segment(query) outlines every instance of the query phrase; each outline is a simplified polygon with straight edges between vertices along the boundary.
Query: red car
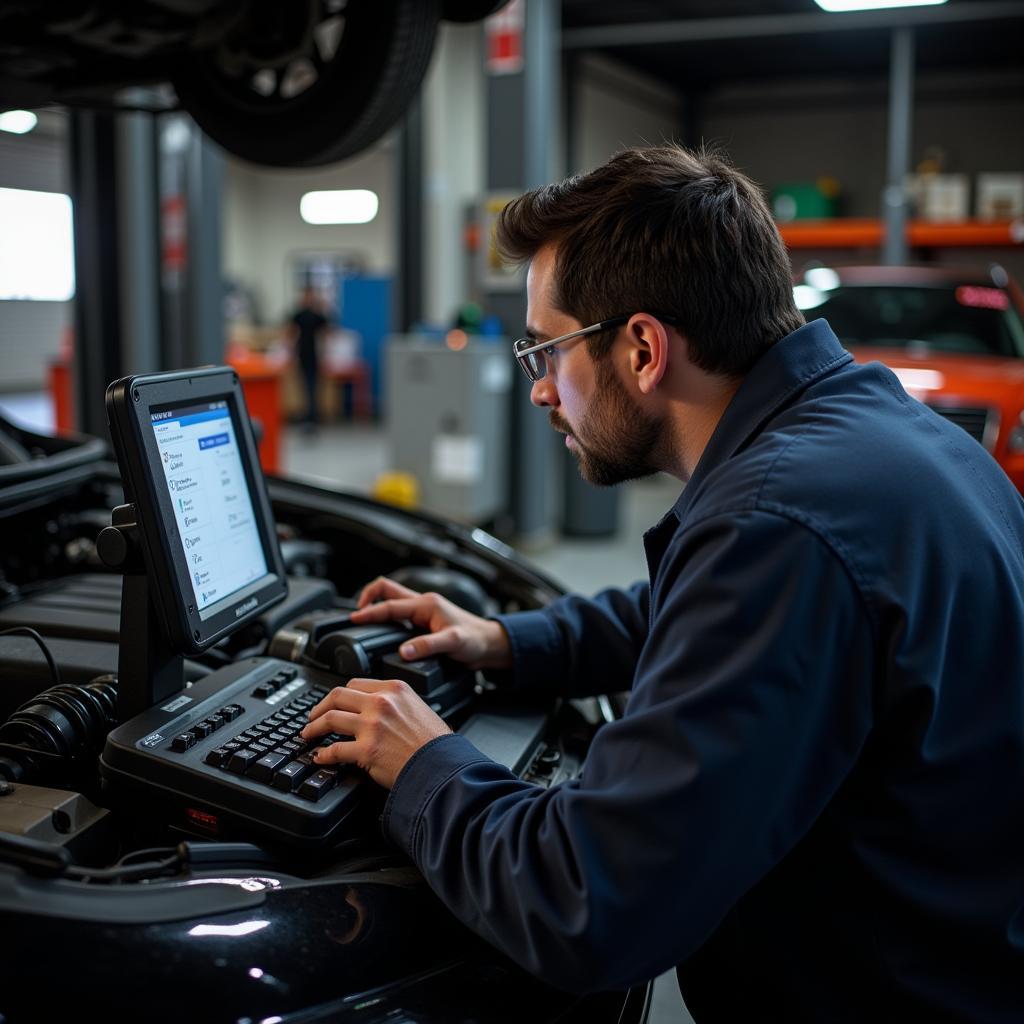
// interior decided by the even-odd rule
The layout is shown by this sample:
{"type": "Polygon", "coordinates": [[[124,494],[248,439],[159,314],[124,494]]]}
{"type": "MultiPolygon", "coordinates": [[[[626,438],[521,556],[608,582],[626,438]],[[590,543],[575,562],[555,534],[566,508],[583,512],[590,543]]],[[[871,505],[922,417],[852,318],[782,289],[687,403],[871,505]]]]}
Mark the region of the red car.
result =
{"type": "Polygon", "coordinates": [[[999,265],[987,270],[946,267],[900,266],[817,267],[804,270],[794,290],[796,301],[808,320],[823,316],[859,362],[880,361],[891,369],[909,393],[962,427],[990,451],[1020,491],[1024,492],[1024,293],[999,265]]]}

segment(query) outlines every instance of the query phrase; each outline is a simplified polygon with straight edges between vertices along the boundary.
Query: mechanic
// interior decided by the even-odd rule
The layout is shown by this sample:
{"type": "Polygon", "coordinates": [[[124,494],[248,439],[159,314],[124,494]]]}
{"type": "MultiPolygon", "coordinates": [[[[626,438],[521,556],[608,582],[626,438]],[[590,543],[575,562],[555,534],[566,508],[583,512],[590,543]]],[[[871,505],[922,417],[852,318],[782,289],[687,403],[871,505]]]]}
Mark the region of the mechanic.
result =
{"type": "Polygon", "coordinates": [[[557,986],[582,991],[626,987],[677,965],[683,996],[696,1021],[1024,1021],[1024,515],[1021,498],[980,443],[909,396],[882,364],[856,365],[823,319],[806,324],[793,304],[788,256],[758,187],[719,157],[668,146],[625,151],[594,172],[529,192],[507,207],[498,235],[505,256],[528,261],[528,338],[515,343],[533,392],[592,483],[610,484],[663,470],[686,484],[676,504],[644,538],[651,582],[558,601],[542,610],[481,620],[440,598],[379,579],[362,591],[357,623],[407,618],[427,631],[401,649],[408,658],[447,654],[475,668],[507,670],[508,686],[574,696],[632,688],[624,717],[599,729],[579,779],[549,788],[524,783],[448,729],[404,683],[360,679],[333,690],[311,713],[308,738],[334,731],[356,737],[322,751],[320,763],[355,762],[390,790],[382,825],[458,917],[519,963],[557,986]]]}

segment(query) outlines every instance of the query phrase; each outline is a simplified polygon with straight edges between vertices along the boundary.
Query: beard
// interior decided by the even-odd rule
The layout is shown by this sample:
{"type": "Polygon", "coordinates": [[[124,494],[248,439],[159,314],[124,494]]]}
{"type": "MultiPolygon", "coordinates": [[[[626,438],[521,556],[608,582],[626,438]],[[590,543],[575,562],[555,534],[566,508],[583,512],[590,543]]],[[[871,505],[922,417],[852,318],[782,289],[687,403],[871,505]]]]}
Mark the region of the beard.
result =
{"type": "Polygon", "coordinates": [[[662,471],[664,440],[664,420],[643,413],[614,372],[610,359],[602,359],[597,362],[596,398],[591,407],[582,417],[576,431],[553,409],[548,420],[555,429],[572,437],[574,444],[570,450],[577,459],[580,473],[584,480],[596,486],[612,486],[627,481],[645,478],[662,471]]]}

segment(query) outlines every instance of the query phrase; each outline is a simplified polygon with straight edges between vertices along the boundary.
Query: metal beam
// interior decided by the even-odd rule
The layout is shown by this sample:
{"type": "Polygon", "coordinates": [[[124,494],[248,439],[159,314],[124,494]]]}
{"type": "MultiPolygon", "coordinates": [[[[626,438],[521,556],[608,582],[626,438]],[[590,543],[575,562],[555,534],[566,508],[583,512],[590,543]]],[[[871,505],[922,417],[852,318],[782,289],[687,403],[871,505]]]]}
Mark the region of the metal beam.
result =
{"type": "Polygon", "coordinates": [[[913,108],[914,60],[914,41],[912,28],[899,28],[892,33],[888,135],[887,183],[883,199],[885,231],[883,249],[883,261],[890,265],[902,265],[908,261],[906,176],[910,168],[913,108]]]}
{"type": "Polygon", "coordinates": [[[810,35],[845,30],[893,29],[907,27],[987,21],[1024,17],[1024,2],[1000,2],[996,0],[979,0],[970,4],[843,13],[808,13],[744,16],[702,19],[687,19],[597,26],[562,30],[562,49],[583,49],[676,43],[718,41],[736,39],[810,35]]]}

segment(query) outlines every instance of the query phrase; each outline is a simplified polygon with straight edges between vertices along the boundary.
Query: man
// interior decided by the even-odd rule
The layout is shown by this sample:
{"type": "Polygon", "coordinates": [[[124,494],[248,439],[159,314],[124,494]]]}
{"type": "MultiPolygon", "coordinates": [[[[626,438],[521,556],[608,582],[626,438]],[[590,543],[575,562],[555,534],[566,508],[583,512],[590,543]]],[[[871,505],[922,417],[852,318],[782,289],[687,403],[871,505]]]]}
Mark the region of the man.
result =
{"type": "Polygon", "coordinates": [[[319,422],[317,392],[319,376],[319,344],[328,322],[320,310],[320,305],[315,289],[307,285],[302,290],[298,308],[291,318],[291,331],[293,347],[298,361],[306,393],[307,410],[304,428],[307,432],[316,432],[319,422]]]}
{"type": "Polygon", "coordinates": [[[697,1021],[1021,1021],[1024,1017],[1024,517],[1021,499],[980,444],[908,396],[882,365],[856,366],[821,319],[805,326],[792,301],[787,255],[757,187],[718,158],[667,147],[624,152],[591,174],[531,192],[510,205],[500,222],[500,243],[510,256],[528,260],[529,337],[515,344],[533,394],[593,482],[609,484],[661,470],[686,483],[674,508],[644,537],[651,582],[488,621],[381,579],[361,594],[359,623],[406,617],[427,631],[402,648],[410,658],[445,652],[474,667],[509,670],[510,685],[579,695],[633,686],[625,717],[598,731],[581,779],[547,790],[524,784],[445,727],[402,683],[362,680],[337,688],[313,711],[306,735],[352,734],[320,755],[323,762],[355,762],[391,790],[383,825],[456,915],[527,968],[561,986],[581,990],[624,987],[678,964],[684,998],[697,1021]]]}

